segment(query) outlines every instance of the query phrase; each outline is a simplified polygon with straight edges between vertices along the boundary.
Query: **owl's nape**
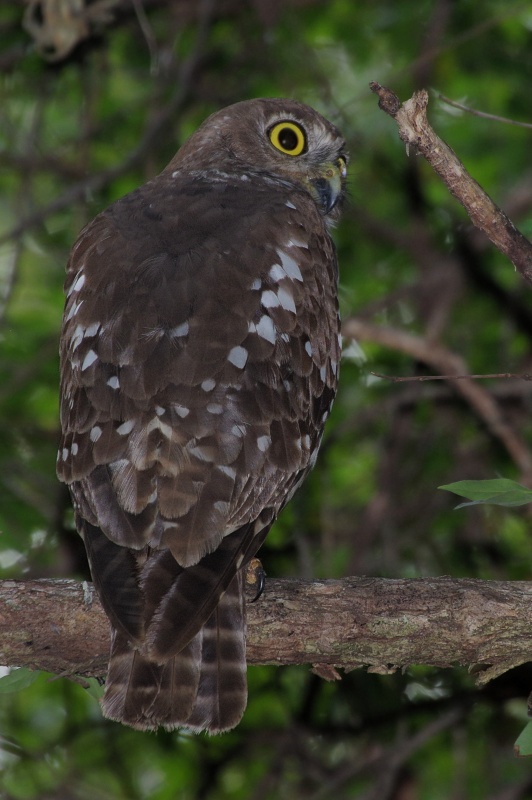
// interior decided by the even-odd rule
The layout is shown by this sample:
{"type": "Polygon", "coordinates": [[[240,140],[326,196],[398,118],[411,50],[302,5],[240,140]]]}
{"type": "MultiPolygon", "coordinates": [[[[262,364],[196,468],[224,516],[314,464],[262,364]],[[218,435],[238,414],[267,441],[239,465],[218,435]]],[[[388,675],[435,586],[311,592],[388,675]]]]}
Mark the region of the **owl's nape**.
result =
{"type": "Polygon", "coordinates": [[[343,139],[333,126],[309,107],[289,100],[262,99],[238,103],[212,115],[183,146],[162,173],[97,216],[81,233],[68,262],[61,349],[61,419],[63,435],[58,457],[58,476],[70,486],[78,530],[84,539],[94,582],[112,628],[111,656],[102,708],[107,717],[139,729],[176,728],[221,732],[237,725],[246,706],[245,613],[244,568],[254,557],[274,520],[313,466],[336,389],[340,352],[336,255],[327,229],[338,216],[344,191],[347,158],[343,139]]]}

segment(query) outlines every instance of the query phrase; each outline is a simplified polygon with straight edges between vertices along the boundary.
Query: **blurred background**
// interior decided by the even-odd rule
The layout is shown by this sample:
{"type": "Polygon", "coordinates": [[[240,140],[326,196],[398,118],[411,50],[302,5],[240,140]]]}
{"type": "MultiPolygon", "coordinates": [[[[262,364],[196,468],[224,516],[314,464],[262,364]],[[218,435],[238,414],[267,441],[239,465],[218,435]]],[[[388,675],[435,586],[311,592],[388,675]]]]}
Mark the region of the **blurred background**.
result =
{"type": "MultiPolygon", "coordinates": [[[[532,234],[531,94],[532,10],[529,3],[504,0],[376,0],[370,3],[333,0],[3,0],[0,13],[0,578],[89,577],[84,552],[73,526],[68,494],[54,477],[58,427],[58,343],[65,261],[80,228],[106,205],[159,172],[188,135],[213,111],[243,98],[289,96],[313,105],[345,133],[351,154],[349,203],[335,234],[341,268],[340,299],[346,335],[340,389],[315,471],[275,525],[260,555],[268,575],[337,578],[348,575],[416,577],[442,574],[505,580],[531,579],[532,543],[528,510],[478,507],[454,510],[458,499],[436,487],[456,480],[502,476],[531,484],[531,382],[499,378],[451,386],[448,382],[396,383],[371,375],[416,376],[435,373],[532,373],[532,289],[472,225],[422,158],[406,155],[394,122],[380,110],[367,85],[372,79],[390,87],[405,101],[416,88],[430,90],[430,121],[481,184],[527,236],[532,234]],[[441,100],[441,95],[487,113],[529,123],[529,129],[467,114],[441,100]]],[[[21,692],[0,695],[0,797],[9,799],[106,800],[226,800],[343,800],[513,800],[532,798],[531,762],[514,758],[513,743],[526,721],[526,698],[532,687],[531,665],[510,671],[479,692],[466,669],[440,670],[420,666],[383,677],[357,669],[331,685],[302,667],[250,667],[250,704],[241,725],[228,735],[210,738],[179,733],[141,734],[102,719],[96,699],[77,682],[43,676],[21,692]]]]}

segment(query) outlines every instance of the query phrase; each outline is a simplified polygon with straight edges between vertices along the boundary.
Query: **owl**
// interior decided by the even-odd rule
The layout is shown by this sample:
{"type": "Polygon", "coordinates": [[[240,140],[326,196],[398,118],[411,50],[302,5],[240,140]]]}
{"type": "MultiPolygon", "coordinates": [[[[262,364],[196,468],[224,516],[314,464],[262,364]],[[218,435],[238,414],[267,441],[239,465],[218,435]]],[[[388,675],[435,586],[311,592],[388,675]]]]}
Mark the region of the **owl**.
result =
{"type": "Polygon", "coordinates": [[[238,724],[247,703],[244,572],[279,513],[313,467],[336,389],[340,356],[336,254],[328,229],[339,215],[345,188],[347,158],[344,139],[333,125],[308,106],[285,99],[255,99],[234,104],[210,116],[184,144],[161,174],[111,205],[84,228],[72,250],[67,269],[66,299],[61,338],[61,442],[58,455],[58,477],[70,487],[77,529],[84,542],[94,583],[112,630],[111,654],[102,707],[104,716],[141,730],[184,728],[218,734],[238,724]]]}

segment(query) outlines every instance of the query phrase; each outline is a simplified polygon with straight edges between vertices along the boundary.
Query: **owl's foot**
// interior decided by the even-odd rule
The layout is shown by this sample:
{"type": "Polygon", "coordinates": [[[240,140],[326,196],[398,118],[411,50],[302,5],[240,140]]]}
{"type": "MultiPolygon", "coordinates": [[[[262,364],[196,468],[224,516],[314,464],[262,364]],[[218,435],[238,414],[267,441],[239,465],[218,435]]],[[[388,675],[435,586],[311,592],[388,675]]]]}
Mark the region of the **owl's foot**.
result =
{"type": "Polygon", "coordinates": [[[263,592],[265,584],[265,580],[266,574],[261,562],[258,558],[252,558],[245,568],[245,579],[246,593],[252,598],[248,601],[254,603],[259,599],[263,592]]]}

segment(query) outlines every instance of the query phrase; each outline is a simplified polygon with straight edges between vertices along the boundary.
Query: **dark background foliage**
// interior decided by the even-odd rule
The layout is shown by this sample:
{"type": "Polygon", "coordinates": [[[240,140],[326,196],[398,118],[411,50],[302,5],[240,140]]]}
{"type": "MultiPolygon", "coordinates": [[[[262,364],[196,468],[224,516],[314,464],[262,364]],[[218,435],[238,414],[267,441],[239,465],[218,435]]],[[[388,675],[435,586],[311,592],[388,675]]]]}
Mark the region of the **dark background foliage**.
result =
{"type": "MultiPolygon", "coordinates": [[[[464,359],[464,370],[474,373],[532,373],[532,293],[505,258],[487,244],[421,158],[407,157],[392,121],[379,111],[368,81],[386,83],[405,100],[417,87],[431,90],[430,119],[480,183],[525,232],[532,233],[531,130],[464,114],[439,100],[439,93],[495,115],[531,122],[532,16],[528,3],[499,0],[382,0],[359,4],[348,0],[111,2],[32,2],[23,26],[24,3],[3,1],[0,5],[0,562],[2,577],[88,577],[84,554],[73,528],[68,497],[56,480],[58,342],[65,261],[79,230],[98,211],[160,170],[187,136],[210,112],[237,100],[260,96],[290,96],[312,104],[342,128],[350,146],[350,200],[335,236],[340,256],[342,319],[356,319],[363,336],[345,341],[341,387],[316,469],[269,536],[261,557],[270,576],[337,577],[362,574],[401,578],[444,574],[492,579],[530,580],[532,549],[528,509],[471,508],[454,512],[455,498],[436,487],[458,479],[503,476],[531,483],[531,383],[520,379],[482,381],[477,405],[446,382],[396,384],[370,374],[423,375],[441,371],[429,359],[436,344],[464,359]],[[428,355],[422,361],[393,335],[388,346],[379,345],[374,326],[411,333],[428,355]],[[65,12],[76,6],[81,10],[75,25],[65,12]]],[[[245,799],[508,800],[532,797],[529,762],[513,758],[512,745],[526,718],[526,698],[532,687],[531,668],[512,670],[479,692],[465,669],[440,671],[419,666],[387,676],[354,671],[330,685],[305,668],[250,667],[250,704],[241,726],[223,737],[137,733],[102,720],[96,700],[76,682],[43,676],[22,692],[0,695],[0,786],[5,798],[245,799]]]]}

